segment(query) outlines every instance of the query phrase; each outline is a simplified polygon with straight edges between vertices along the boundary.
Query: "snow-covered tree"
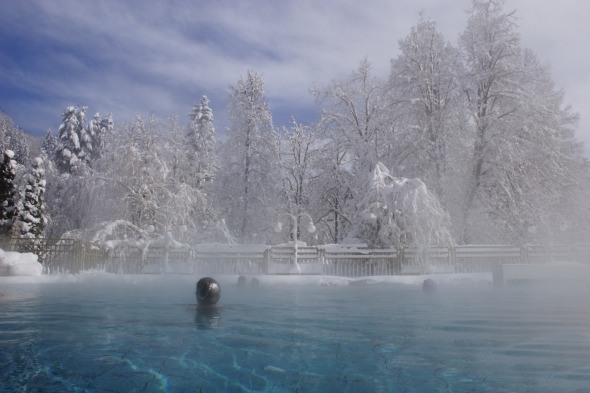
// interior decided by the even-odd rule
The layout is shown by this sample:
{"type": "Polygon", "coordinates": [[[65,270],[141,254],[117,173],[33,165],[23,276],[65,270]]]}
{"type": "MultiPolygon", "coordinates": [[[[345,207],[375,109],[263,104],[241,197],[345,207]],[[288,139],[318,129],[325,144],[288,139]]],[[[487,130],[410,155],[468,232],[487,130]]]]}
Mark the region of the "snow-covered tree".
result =
{"type": "Polygon", "coordinates": [[[133,123],[126,124],[119,128],[108,143],[108,149],[104,156],[97,165],[97,172],[100,177],[95,183],[98,188],[104,190],[103,194],[111,208],[94,203],[94,207],[103,212],[107,220],[113,218],[126,219],[136,226],[144,228],[154,225],[159,208],[161,193],[166,192],[166,178],[170,170],[165,159],[165,153],[161,142],[162,122],[153,115],[145,119],[138,115],[133,123]],[[114,196],[109,198],[108,193],[114,196]]]}
{"type": "Polygon", "coordinates": [[[313,215],[316,219],[318,241],[329,243],[339,243],[346,235],[352,223],[351,214],[351,206],[354,193],[353,189],[355,182],[354,176],[348,169],[348,156],[345,149],[340,146],[337,140],[326,138],[322,143],[316,163],[317,174],[310,185],[312,191],[310,196],[313,215]]]}
{"type": "MultiPolygon", "coordinates": [[[[571,169],[572,175],[574,181],[563,185],[564,192],[562,192],[556,206],[551,210],[558,214],[548,218],[551,220],[551,225],[546,226],[552,229],[551,240],[556,243],[586,243],[590,232],[590,197],[590,163],[588,159],[582,159],[571,169]]],[[[533,238],[529,242],[533,242],[538,239],[533,238]]]]}
{"type": "MultiPolygon", "coordinates": [[[[290,128],[284,127],[281,132],[283,142],[281,152],[281,164],[283,175],[283,191],[286,197],[281,201],[286,201],[283,211],[291,214],[297,217],[300,222],[302,213],[312,214],[311,210],[312,192],[311,185],[314,179],[317,175],[317,162],[320,146],[317,136],[312,128],[299,123],[292,119],[292,125],[290,128]]],[[[298,233],[298,239],[302,239],[305,231],[298,233]]],[[[298,229],[303,227],[298,221],[298,229]]],[[[290,237],[293,231],[287,231],[290,237]]]]}
{"type": "Polygon", "coordinates": [[[398,148],[394,150],[391,165],[395,164],[394,168],[403,168],[404,176],[419,177],[428,185],[431,191],[435,192],[442,203],[446,204],[446,192],[451,192],[449,200],[457,197],[448,189],[455,186],[448,177],[453,158],[449,147],[462,143],[465,118],[461,115],[465,112],[459,82],[462,69],[458,51],[445,41],[441,33],[437,31],[436,25],[432,20],[421,18],[419,22],[412,28],[410,34],[399,42],[400,54],[392,63],[390,78],[392,103],[399,119],[397,142],[398,148]]]}
{"type": "Polygon", "coordinates": [[[58,151],[60,148],[60,141],[48,129],[42,143],[40,156],[43,161],[46,184],[45,194],[46,206],[46,216],[52,218],[48,221],[45,231],[46,236],[52,238],[59,238],[64,231],[74,229],[76,220],[72,216],[69,205],[77,201],[72,197],[78,192],[77,187],[77,179],[68,172],[61,172],[58,166],[58,151]]]}
{"type": "Polygon", "coordinates": [[[41,146],[41,149],[47,157],[52,159],[54,158],[59,145],[59,143],[57,139],[49,129],[46,133],[41,146]]]}
{"type": "Polygon", "coordinates": [[[0,153],[10,149],[14,154],[14,160],[22,165],[27,165],[30,160],[30,144],[23,130],[16,126],[11,118],[7,115],[0,111],[0,153]]]}
{"type": "MultiPolygon", "coordinates": [[[[497,240],[526,240],[529,227],[538,227],[548,211],[553,211],[565,185],[575,183],[568,179],[573,163],[579,159],[581,150],[574,137],[577,116],[564,106],[562,92],[556,91],[546,69],[540,66],[532,52],[521,50],[514,12],[505,12],[501,0],[473,0],[467,27],[459,39],[466,63],[465,90],[472,119],[474,140],[470,175],[467,180],[463,223],[463,243],[471,240],[486,241],[476,227],[489,221],[496,228],[497,240]]],[[[485,234],[494,234],[487,226],[485,234]]]]}
{"type": "Polygon", "coordinates": [[[207,97],[203,96],[200,104],[195,106],[191,112],[187,135],[189,152],[188,155],[188,166],[191,171],[188,181],[190,185],[200,186],[206,183],[211,183],[215,176],[217,170],[216,153],[217,144],[216,139],[216,133],[213,121],[213,113],[209,105],[209,101],[207,97]]]}
{"type": "Polygon", "coordinates": [[[357,69],[347,78],[333,82],[326,87],[313,90],[317,101],[323,107],[319,126],[325,140],[324,151],[322,155],[322,167],[326,172],[319,174],[320,184],[314,190],[324,203],[324,210],[318,213],[320,234],[323,228],[329,231],[331,240],[341,240],[346,233],[348,225],[356,220],[356,201],[367,177],[373,170],[376,164],[391,155],[396,141],[394,137],[394,122],[389,110],[388,87],[387,83],[372,75],[370,63],[363,59],[357,69]]]}
{"type": "Polygon", "coordinates": [[[123,219],[144,230],[151,228],[152,236],[159,236],[170,232],[175,238],[193,242],[204,241],[210,233],[217,233],[216,226],[217,222],[207,195],[194,186],[182,180],[188,176],[180,164],[186,159],[186,139],[183,131],[174,118],[164,122],[152,115],[148,117],[138,116],[134,122],[121,125],[107,138],[102,157],[94,163],[92,176],[87,183],[81,198],[85,201],[84,206],[90,221],[84,226],[93,227],[101,223],[123,219]]]}
{"type": "Polygon", "coordinates": [[[88,122],[82,141],[82,149],[85,153],[85,157],[87,162],[91,163],[101,156],[105,138],[107,134],[113,130],[113,122],[112,115],[108,114],[104,119],[98,112],[94,115],[93,119],[88,122]]]}
{"type": "Polygon", "coordinates": [[[556,227],[555,222],[562,222],[561,215],[574,206],[569,203],[564,206],[567,194],[580,189],[576,186],[582,174],[579,169],[582,162],[582,146],[575,137],[578,116],[563,104],[563,93],[555,89],[547,69],[539,64],[537,58],[530,51],[523,51],[521,63],[522,74],[519,82],[518,101],[514,103],[514,110],[505,116],[503,126],[495,134],[490,136],[490,149],[495,155],[495,160],[491,175],[484,173],[481,189],[483,202],[494,222],[504,232],[523,241],[531,238],[528,228],[532,226],[536,228],[536,236],[551,238],[556,227]]]}
{"type": "Polygon", "coordinates": [[[60,171],[71,173],[84,164],[87,159],[87,151],[85,148],[90,141],[87,133],[84,127],[84,120],[88,107],[79,108],[75,106],[68,106],[63,113],[63,118],[58,130],[58,135],[59,145],[56,151],[56,163],[60,171]]]}
{"type": "Polygon", "coordinates": [[[175,127],[175,132],[166,131],[163,138],[166,148],[170,152],[166,154],[172,171],[167,182],[170,193],[167,203],[162,207],[171,215],[176,217],[174,224],[176,230],[173,234],[178,239],[191,242],[227,241],[223,236],[219,236],[218,225],[220,221],[213,205],[212,184],[217,168],[216,158],[214,153],[215,143],[215,129],[213,125],[213,115],[208,105],[208,100],[204,96],[202,104],[199,130],[202,144],[199,149],[193,149],[196,145],[187,144],[187,133],[179,127],[175,127]]]}
{"type": "Polygon", "coordinates": [[[338,141],[340,149],[350,156],[353,172],[363,178],[373,170],[375,164],[382,160],[384,154],[391,149],[393,130],[393,123],[389,117],[387,108],[389,104],[387,99],[388,87],[385,82],[372,75],[370,63],[365,59],[360,64],[358,68],[346,79],[334,82],[326,87],[313,90],[317,101],[323,108],[320,123],[329,132],[331,139],[338,141]]]}
{"type": "Polygon", "coordinates": [[[46,231],[51,237],[59,237],[63,232],[81,228],[94,222],[97,218],[92,211],[93,207],[92,200],[97,196],[88,194],[93,180],[90,168],[101,155],[105,137],[113,128],[113,122],[110,114],[104,119],[97,113],[86,126],[84,122],[88,108],[70,106],[64,111],[62,123],[60,124],[57,141],[49,131],[42,145],[42,156],[44,157],[47,183],[46,195],[48,215],[51,219],[46,231]]]}
{"type": "Polygon", "coordinates": [[[277,219],[280,178],[278,138],[273,126],[271,113],[264,94],[264,85],[260,75],[249,70],[246,77],[240,79],[236,85],[229,88],[230,116],[231,125],[228,131],[228,139],[222,147],[220,172],[217,177],[216,199],[229,228],[240,242],[264,242],[269,233],[273,236],[271,231],[277,219]]]}
{"type": "Polygon", "coordinates": [[[17,215],[15,218],[13,232],[17,237],[38,238],[43,236],[47,222],[45,202],[45,189],[46,183],[44,173],[43,160],[37,156],[32,162],[31,172],[26,177],[26,181],[20,200],[17,205],[17,215]]]}
{"type": "Polygon", "coordinates": [[[504,117],[513,111],[515,102],[513,96],[517,83],[519,67],[520,44],[516,28],[514,12],[506,13],[501,0],[473,0],[466,29],[459,38],[467,69],[465,80],[467,97],[474,124],[474,142],[471,172],[467,181],[463,223],[463,242],[470,240],[469,216],[476,207],[476,197],[480,194],[485,174],[492,174],[496,160],[494,148],[499,146],[491,140],[491,136],[500,134],[504,117]]]}
{"type": "Polygon", "coordinates": [[[349,239],[360,240],[377,247],[403,247],[412,246],[420,248],[426,248],[430,246],[451,246],[453,242],[449,229],[448,216],[435,196],[428,191],[424,183],[419,179],[396,178],[390,175],[388,170],[382,163],[377,163],[363,190],[358,209],[360,213],[359,218],[349,235],[349,239]]]}
{"type": "Polygon", "coordinates": [[[4,151],[3,160],[0,164],[0,236],[8,236],[11,234],[13,223],[17,213],[16,207],[18,195],[17,188],[15,181],[16,169],[16,163],[14,160],[14,152],[8,149],[4,151]]]}

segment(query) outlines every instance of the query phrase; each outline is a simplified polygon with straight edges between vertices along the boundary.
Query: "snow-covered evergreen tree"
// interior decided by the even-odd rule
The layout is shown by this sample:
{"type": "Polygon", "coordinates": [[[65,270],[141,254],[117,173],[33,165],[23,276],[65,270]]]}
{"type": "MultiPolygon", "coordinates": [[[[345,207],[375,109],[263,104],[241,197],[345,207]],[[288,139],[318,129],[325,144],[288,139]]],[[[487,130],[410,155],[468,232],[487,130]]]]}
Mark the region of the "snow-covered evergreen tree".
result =
{"type": "Polygon", "coordinates": [[[93,117],[87,124],[85,128],[85,132],[82,133],[80,142],[82,151],[85,152],[85,159],[88,163],[94,157],[98,156],[98,154],[94,152],[95,142],[95,138],[97,138],[100,133],[101,118],[100,113],[96,112],[93,117]]]}
{"type": "Polygon", "coordinates": [[[102,154],[103,139],[113,128],[112,118],[110,114],[104,119],[97,113],[87,125],[84,124],[85,116],[88,109],[71,106],[64,111],[63,120],[60,126],[57,140],[48,132],[43,143],[42,150],[48,183],[46,194],[48,215],[52,219],[46,231],[51,237],[59,237],[63,232],[82,228],[93,223],[97,219],[91,201],[95,197],[88,194],[92,187],[89,168],[102,154]]]}
{"type": "Polygon", "coordinates": [[[41,149],[47,157],[52,159],[54,158],[59,145],[59,143],[57,139],[49,129],[46,133],[41,146],[41,149]]]}
{"type": "Polygon", "coordinates": [[[82,150],[85,151],[86,162],[91,163],[100,157],[104,144],[104,140],[107,134],[113,130],[113,122],[112,115],[108,114],[104,119],[98,112],[94,115],[93,119],[89,121],[86,127],[86,131],[83,135],[82,144],[82,150]]]}
{"type": "Polygon", "coordinates": [[[59,145],[56,151],[56,164],[60,171],[71,173],[82,166],[87,161],[87,151],[84,147],[89,143],[89,137],[84,127],[84,121],[87,110],[87,107],[79,108],[75,106],[71,106],[66,108],[63,114],[63,118],[58,130],[58,135],[59,145]]]}
{"type": "Polygon", "coordinates": [[[93,140],[93,154],[92,159],[94,160],[100,157],[104,148],[106,138],[114,129],[114,124],[111,112],[106,117],[102,118],[100,122],[100,127],[98,131],[94,133],[93,140]]]}
{"type": "Polygon", "coordinates": [[[187,135],[189,151],[188,156],[188,165],[191,170],[189,184],[198,187],[207,183],[211,183],[215,176],[217,170],[216,155],[217,142],[216,141],[216,133],[213,121],[213,113],[209,105],[209,101],[207,97],[203,96],[200,104],[195,106],[191,112],[187,135]]]}
{"type": "Polygon", "coordinates": [[[36,157],[32,162],[31,172],[26,177],[26,181],[20,200],[17,205],[17,214],[14,224],[13,232],[16,236],[30,238],[39,238],[43,236],[47,222],[45,199],[45,188],[46,184],[42,158],[36,157]]]}
{"type": "Polygon", "coordinates": [[[30,145],[23,130],[16,126],[11,118],[7,115],[0,111],[0,153],[10,149],[14,154],[14,160],[22,165],[27,165],[30,160],[30,145]]]}
{"type": "Polygon", "coordinates": [[[277,219],[280,178],[279,155],[279,142],[273,126],[271,113],[264,94],[264,85],[260,75],[249,70],[245,79],[241,78],[236,85],[229,88],[231,127],[230,125],[228,139],[224,144],[221,153],[221,168],[217,180],[216,199],[229,228],[238,240],[245,243],[264,242],[267,237],[275,235],[271,232],[277,219]]]}
{"type": "Polygon", "coordinates": [[[16,163],[14,160],[14,152],[8,149],[4,151],[2,162],[0,164],[0,236],[9,236],[11,233],[13,225],[17,212],[16,207],[18,196],[17,186],[15,182],[16,168],[16,163]]]}

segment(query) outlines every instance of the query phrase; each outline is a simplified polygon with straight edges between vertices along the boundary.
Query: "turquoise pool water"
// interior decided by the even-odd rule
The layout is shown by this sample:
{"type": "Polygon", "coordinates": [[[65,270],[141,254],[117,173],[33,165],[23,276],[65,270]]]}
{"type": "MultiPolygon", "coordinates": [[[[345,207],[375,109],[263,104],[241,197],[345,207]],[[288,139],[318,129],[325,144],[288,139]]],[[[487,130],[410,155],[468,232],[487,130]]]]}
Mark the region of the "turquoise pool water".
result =
{"type": "Polygon", "coordinates": [[[419,286],[389,284],[338,286],[271,284],[262,280],[259,288],[238,288],[222,277],[222,308],[203,312],[194,306],[194,285],[198,277],[174,276],[122,277],[59,283],[33,284],[0,284],[0,392],[421,392],[590,392],[590,289],[587,285],[542,287],[534,286],[495,288],[487,284],[441,285],[434,294],[423,293],[419,286]]]}

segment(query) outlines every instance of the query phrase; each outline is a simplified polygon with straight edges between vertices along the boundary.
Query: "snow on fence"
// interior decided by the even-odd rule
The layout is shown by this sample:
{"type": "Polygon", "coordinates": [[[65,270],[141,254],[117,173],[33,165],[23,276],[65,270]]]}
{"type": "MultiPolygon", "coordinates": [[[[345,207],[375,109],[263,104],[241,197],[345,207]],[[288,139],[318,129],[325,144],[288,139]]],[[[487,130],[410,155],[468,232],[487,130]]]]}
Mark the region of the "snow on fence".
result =
{"type": "Polygon", "coordinates": [[[466,272],[492,272],[495,265],[503,264],[540,264],[554,262],[574,262],[587,263],[590,255],[590,245],[527,245],[522,247],[507,245],[468,245],[449,248],[443,247],[423,249],[413,248],[370,248],[364,245],[336,245],[308,246],[298,245],[296,259],[294,246],[208,244],[181,248],[164,247],[160,246],[141,249],[128,247],[108,250],[101,249],[90,243],[77,240],[25,239],[0,239],[0,248],[9,251],[32,252],[38,255],[46,273],[75,272],[94,269],[120,273],[164,273],[168,272],[204,275],[223,274],[321,274],[354,277],[360,276],[466,272]]]}

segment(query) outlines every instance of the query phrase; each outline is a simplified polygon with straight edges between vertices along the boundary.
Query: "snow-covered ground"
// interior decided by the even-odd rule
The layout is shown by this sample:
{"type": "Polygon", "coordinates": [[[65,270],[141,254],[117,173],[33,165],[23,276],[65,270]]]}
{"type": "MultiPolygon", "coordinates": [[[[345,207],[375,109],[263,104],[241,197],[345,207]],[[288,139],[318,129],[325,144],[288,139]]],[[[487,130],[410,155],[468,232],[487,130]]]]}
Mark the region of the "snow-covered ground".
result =
{"type": "MultiPolygon", "coordinates": [[[[247,275],[248,283],[255,277],[258,281],[260,286],[270,286],[274,285],[285,286],[338,286],[361,285],[394,284],[399,284],[411,286],[421,286],[426,279],[430,278],[434,280],[440,285],[456,285],[474,283],[492,284],[492,273],[478,273],[476,274],[445,274],[398,276],[343,277],[320,275],[247,275]]],[[[118,274],[94,271],[75,274],[42,275],[34,276],[8,276],[0,277],[0,287],[4,284],[35,284],[101,282],[127,282],[136,284],[141,282],[178,280],[180,275],[172,274],[155,275],[151,274],[118,274]]],[[[215,275],[214,277],[223,286],[237,284],[238,275],[215,275]]],[[[188,280],[198,281],[199,276],[183,274],[182,277],[188,280]]]]}
{"type": "Polygon", "coordinates": [[[22,253],[0,250],[0,276],[41,276],[44,267],[39,263],[35,254],[31,253],[22,253]]]}

